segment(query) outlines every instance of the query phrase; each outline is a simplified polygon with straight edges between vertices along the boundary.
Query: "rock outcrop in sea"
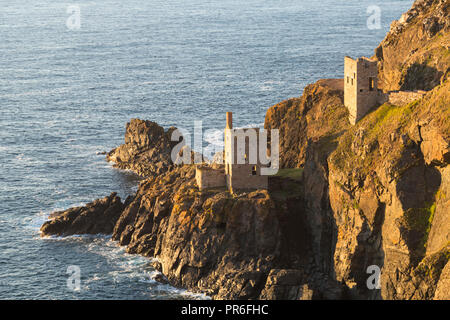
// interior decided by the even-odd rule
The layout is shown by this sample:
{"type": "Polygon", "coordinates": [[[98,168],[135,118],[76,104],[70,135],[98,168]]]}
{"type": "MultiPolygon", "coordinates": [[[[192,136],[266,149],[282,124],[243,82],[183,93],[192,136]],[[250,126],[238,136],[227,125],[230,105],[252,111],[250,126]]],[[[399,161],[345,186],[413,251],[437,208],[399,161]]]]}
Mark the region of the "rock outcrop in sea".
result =
{"type": "Polygon", "coordinates": [[[66,236],[78,234],[111,234],[117,221],[125,208],[131,199],[130,196],[123,204],[115,192],[110,195],[102,199],[98,199],[84,206],[76,207],[63,211],[52,212],[49,216],[49,220],[42,225],[41,229],[42,235],[47,235],[66,236]]]}
{"type": "Polygon", "coordinates": [[[195,181],[193,165],[173,165],[169,153],[176,142],[169,141],[173,128],[166,131],[154,122],[134,119],[127,125],[125,144],[111,151],[106,157],[118,167],[132,170],[145,177],[140,183],[137,193],[123,202],[114,194],[82,207],[54,213],[41,229],[43,235],[67,235],[79,233],[107,233],[129,252],[155,258],[160,262],[155,265],[174,285],[206,293],[216,299],[449,299],[450,237],[450,80],[448,76],[449,56],[449,2],[440,0],[420,0],[397,22],[375,52],[380,62],[381,81],[385,89],[430,90],[422,98],[411,103],[397,106],[385,104],[373,110],[353,127],[348,120],[348,112],[343,103],[343,80],[326,79],[307,86],[300,98],[289,99],[269,108],[265,118],[265,129],[280,129],[280,164],[282,168],[278,175],[269,178],[269,190],[256,190],[231,193],[222,188],[199,191],[195,181]],[[380,289],[370,289],[367,285],[369,265],[381,268],[380,289]]]}
{"type": "Polygon", "coordinates": [[[125,143],[107,153],[106,158],[109,161],[114,163],[114,167],[118,168],[131,170],[142,176],[147,176],[155,174],[162,174],[173,167],[173,163],[171,159],[171,150],[179,141],[171,141],[172,132],[177,128],[170,127],[167,131],[156,123],[148,120],[132,119],[126,126],[125,139],[125,143]]]}

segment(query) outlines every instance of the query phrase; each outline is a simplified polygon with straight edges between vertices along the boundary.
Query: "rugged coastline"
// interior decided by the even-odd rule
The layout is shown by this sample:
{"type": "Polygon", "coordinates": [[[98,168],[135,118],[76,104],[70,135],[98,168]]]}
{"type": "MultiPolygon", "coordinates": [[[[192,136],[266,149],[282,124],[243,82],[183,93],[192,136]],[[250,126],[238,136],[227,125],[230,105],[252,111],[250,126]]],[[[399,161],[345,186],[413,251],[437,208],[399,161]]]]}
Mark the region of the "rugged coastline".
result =
{"type": "Polygon", "coordinates": [[[174,166],[169,158],[174,143],[169,140],[172,127],[166,131],[154,122],[134,119],[127,124],[124,144],[108,153],[106,158],[119,168],[131,170],[146,177],[140,184],[137,193],[123,202],[114,194],[81,207],[53,213],[41,229],[43,235],[97,234],[108,234],[129,252],[157,258],[159,263],[156,267],[175,285],[206,293],[217,299],[448,299],[450,258],[449,220],[450,196],[450,83],[448,75],[449,1],[429,1],[416,1],[412,9],[392,25],[391,31],[376,50],[375,55],[380,62],[380,72],[383,85],[388,89],[430,90],[423,98],[406,105],[382,105],[352,127],[348,121],[348,112],[343,103],[343,79],[321,80],[306,87],[301,97],[286,100],[268,109],[264,125],[266,129],[276,128],[280,130],[280,174],[270,178],[268,190],[256,190],[233,194],[221,189],[200,192],[195,183],[195,169],[192,165],[174,166]],[[366,285],[368,265],[378,265],[382,270],[380,290],[369,290],[366,285]]]}

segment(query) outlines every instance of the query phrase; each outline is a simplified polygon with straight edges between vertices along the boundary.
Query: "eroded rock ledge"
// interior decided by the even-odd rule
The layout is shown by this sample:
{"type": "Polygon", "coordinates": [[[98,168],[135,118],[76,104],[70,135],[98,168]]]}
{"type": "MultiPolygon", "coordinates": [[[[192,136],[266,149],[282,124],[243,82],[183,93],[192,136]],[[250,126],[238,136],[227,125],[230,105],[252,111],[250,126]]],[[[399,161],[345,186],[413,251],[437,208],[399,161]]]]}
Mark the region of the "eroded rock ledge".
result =
{"type": "Polygon", "coordinates": [[[77,234],[111,234],[115,225],[123,210],[131,199],[131,197],[126,200],[124,205],[116,193],[112,193],[111,195],[101,199],[98,199],[84,206],[76,207],[63,211],[55,212],[49,215],[49,220],[42,225],[41,232],[42,236],[54,235],[59,236],[67,236],[77,234]]]}

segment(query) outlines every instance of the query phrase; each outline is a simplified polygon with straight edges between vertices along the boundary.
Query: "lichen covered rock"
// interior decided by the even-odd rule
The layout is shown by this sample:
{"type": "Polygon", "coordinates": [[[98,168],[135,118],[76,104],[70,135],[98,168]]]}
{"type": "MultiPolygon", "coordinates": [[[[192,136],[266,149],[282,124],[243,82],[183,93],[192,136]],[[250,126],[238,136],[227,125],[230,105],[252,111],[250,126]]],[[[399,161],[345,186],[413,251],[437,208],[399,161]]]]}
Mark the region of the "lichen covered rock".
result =
{"type": "Polygon", "coordinates": [[[449,76],[450,54],[450,3],[446,0],[416,0],[409,11],[403,14],[399,20],[392,23],[390,31],[375,51],[375,56],[379,61],[379,87],[385,91],[396,90],[429,90],[444,81],[449,76]]]}
{"type": "Polygon", "coordinates": [[[301,168],[305,163],[308,145],[312,143],[316,143],[326,157],[327,152],[331,152],[337,144],[337,139],[350,125],[348,118],[348,111],[343,102],[343,98],[344,94],[343,89],[344,84],[343,79],[322,79],[315,83],[305,87],[303,94],[300,98],[293,98],[279,103],[269,108],[266,114],[264,128],[268,130],[273,129],[278,129],[280,138],[280,167],[285,168],[301,168]]]}

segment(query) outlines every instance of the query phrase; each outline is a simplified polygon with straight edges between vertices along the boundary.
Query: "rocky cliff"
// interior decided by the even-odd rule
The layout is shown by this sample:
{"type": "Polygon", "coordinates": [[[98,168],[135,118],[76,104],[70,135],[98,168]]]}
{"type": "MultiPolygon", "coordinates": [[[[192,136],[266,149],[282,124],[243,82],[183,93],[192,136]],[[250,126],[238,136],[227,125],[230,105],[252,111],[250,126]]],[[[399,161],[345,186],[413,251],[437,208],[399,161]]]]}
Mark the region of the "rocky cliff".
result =
{"type": "Polygon", "coordinates": [[[356,296],[368,297],[372,295],[365,284],[367,265],[378,265],[382,270],[380,297],[387,299],[432,299],[443,268],[448,262],[450,255],[449,192],[450,134],[450,83],[447,81],[426,95],[423,99],[404,106],[383,105],[366,117],[342,136],[336,150],[329,158],[329,198],[337,228],[337,238],[334,257],[334,265],[337,280],[345,282],[356,296]]]}
{"type": "MultiPolygon", "coordinates": [[[[411,299],[433,299],[437,287],[449,282],[441,272],[449,260],[449,209],[448,182],[450,105],[448,73],[449,60],[448,1],[416,1],[413,6],[398,22],[394,22],[390,32],[376,50],[376,56],[380,61],[380,75],[385,89],[434,89],[422,99],[403,106],[384,105],[368,115],[353,128],[346,122],[345,109],[340,100],[342,93],[336,85],[332,88],[328,79],[306,87],[301,98],[288,100],[269,108],[266,117],[265,128],[280,128],[280,148],[283,167],[304,167],[304,208],[314,257],[322,264],[324,270],[344,284],[350,297],[360,298],[411,299]],[[367,269],[371,265],[380,266],[382,273],[380,290],[369,290],[366,285],[367,269]],[[416,68],[423,56],[426,56],[427,68],[416,68]]],[[[443,297],[441,288],[435,297],[443,297]]]]}
{"type": "Polygon", "coordinates": [[[303,167],[306,160],[308,145],[315,143],[321,146],[324,150],[325,157],[328,149],[333,149],[333,144],[337,144],[337,139],[350,125],[347,120],[348,116],[348,111],[345,107],[343,101],[343,89],[344,83],[342,79],[321,79],[317,83],[308,85],[304,90],[303,95],[299,98],[293,98],[279,103],[269,108],[266,114],[264,127],[267,129],[278,129],[280,134],[280,167],[287,168],[303,167]]]}
{"type": "Polygon", "coordinates": [[[375,51],[375,57],[380,61],[379,68],[380,87],[386,91],[395,90],[414,90],[418,89],[429,90],[440,83],[448,77],[450,61],[450,15],[450,2],[446,0],[419,0],[414,2],[412,8],[391,24],[390,31],[375,51]]]}
{"type": "Polygon", "coordinates": [[[64,211],[53,212],[49,216],[49,220],[44,223],[41,228],[42,235],[46,235],[67,236],[77,234],[111,234],[122,212],[132,198],[128,197],[124,205],[115,192],[110,195],[102,199],[98,199],[84,206],[72,208],[64,211]]]}

